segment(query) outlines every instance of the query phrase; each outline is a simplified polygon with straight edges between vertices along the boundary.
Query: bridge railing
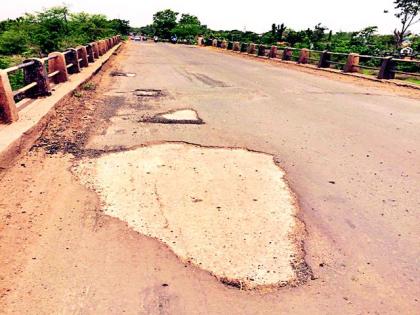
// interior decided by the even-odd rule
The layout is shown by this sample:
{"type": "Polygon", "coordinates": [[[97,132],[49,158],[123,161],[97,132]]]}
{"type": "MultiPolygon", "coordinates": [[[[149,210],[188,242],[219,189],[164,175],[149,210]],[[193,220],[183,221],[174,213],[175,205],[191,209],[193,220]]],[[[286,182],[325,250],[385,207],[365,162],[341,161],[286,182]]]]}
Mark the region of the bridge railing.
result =
{"type": "Polygon", "coordinates": [[[21,64],[8,68],[0,70],[0,120],[7,123],[11,123],[18,120],[18,114],[21,101],[26,98],[36,98],[42,96],[47,96],[51,94],[51,86],[68,81],[70,75],[81,72],[82,68],[87,67],[97,59],[121,41],[121,37],[119,35],[105,39],[90,43],[85,46],[78,46],[74,48],[69,48],[63,52],[53,52],[44,58],[31,58],[26,60],[21,64]],[[9,75],[18,71],[23,72],[23,86],[13,90],[10,81],[9,75]]]}
{"type": "Polygon", "coordinates": [[[366,72],[367,74],[374,75],[379,79],[395,79],[397,74],[404,77],[420,78],[420,59],[402,59],[391,57],[385,57],[365,55],[354,53],[342,53],[325,50],[326,51],[313,50],[305,48],[300,48],[258,45],[253,43],[249,43],[229,41],[224,44],[219,44],[224,41],[216,40],[203,40],[204,45],[218,47],[225,49],[256,56],[293,62],[300,64],[313,64],[320,68],[333,68],[346,73],[355,73],[366,72]]]}

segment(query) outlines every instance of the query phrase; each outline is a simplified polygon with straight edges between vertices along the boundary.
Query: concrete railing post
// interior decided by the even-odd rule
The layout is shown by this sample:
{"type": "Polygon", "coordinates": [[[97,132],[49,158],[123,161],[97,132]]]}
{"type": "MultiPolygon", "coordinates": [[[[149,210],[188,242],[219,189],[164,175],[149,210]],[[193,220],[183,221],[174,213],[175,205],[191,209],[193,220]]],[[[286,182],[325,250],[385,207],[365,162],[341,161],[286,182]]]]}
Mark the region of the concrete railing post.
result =
{"type": "Polygon", "coordinates": [[[251,43],[248,48],[248,54],[255,54],[256,50],[256,45],[253,43],[251,43]]]}
{"type": "Polygon", "coordinates": [[[329,68],[330,66],[330,62],[331,54],[326,50],[320,54],[320,59],[318,65],[319,68],[329,68]]]}
{"type": "Polygon", "coordinates": [[[242,43],[241,45],[240,52],[244,53],[248,51],[248,44],[246,43],[242,43]]]}
{"type": "Polygon", "coordinates": [[[223,40],[221,43],[220,47],[223,49],[227,49],[228,44],[226,40],[223,40]]]}
{"type": "Polygon", "coordinates": [[[393,59],[393,57],[387,57],[383,59],[382,60],[382,61],[379,73],[378,74],[378,79],[394,79],[395,77],[395,71],[394,73],[395,67],[395,62],[393,59]]]}
{"type": "Polygon", "coordinates": [[[286,47],[283,51],[282,60],[289,61],[292,59],[292,50],[286,47]]]}
{"type": "Polygon", "coordinates": [[[310,53],[309,49],[304,48],[300,50],[300,52],[298,62],[300,64],[307,64],[309,60],[310,53]]]}
{"type": "Polygon", "coordinates": [[[96,59],[98,59],[100,55],[99,52],[99,46],[97,42],[92,42],[94,43],[91,43],[93,51],[94,57],[96,59]]]}
{"type": "Polygon", "coordinates": [[[76,48],[78,56],[78,60],[80,60],[80,67],[88,67],[89,64],[88,59],[87,50],[85,46],[77,46],[76,48]]]}
{"type": "Polygon", "coordinates": [[[14,100],[13,93],[8,76],[7,72],[3,70],[0,70],[0,108],[1,112],[0,116],[6,123],[10,123],[14,122],[18,120],[18,111],[14,100]]]}
{"type": "Polygon", "coordinates": [[[66,64],[67,65],[73,64],[72,65],[72,66],[68,68],[68,73],[70,74],[79,73],[80,71],[80,66],[78,60],[78,55],[77,50],[73,48],[70,48],[66,51],[69,51],[65,54],[66,64]]]}
{"type": "Polygon", "coordinates": [[[58,71],[60,72],[56,75],[51,78],[55,84],[57,84],[68,81],[68,72],[67,70],[65,57],[63,53],[59,52],[53,52],[48,55],[49,58],[48,63],[48,72],[51,73],[58,71]]]}
{"type": "Polygon", "coordinates": [[[100,40],[98,41],[97,42],[97,43],[99,55],[100,56],[104,55],[104,49],[103,42],[104,41],[100,40]]]}
{"type": "Polygon", "coordinates": [[[213,47],[217,47],[217,41],[218,43],[217,39],[215,39],[212,41],[212,45],[213,47]]]}
{"type": "Polygon", "coordinates": [[[24,68],[23,69],[25,86],[32,83],[35,82],[38,84],[25,92],[25,95],[29,97],[34,97],[50,95],[51,93],[46,68],[42,59],[34,58],[32,59],[28,59],[24,61],[24,63],[33,62],[33,64],[24,68]]]}
{"type": "Polygon", "coordinates": [[[359,64],[360,59],[359,54],[355,53],[350,53],[348,56],[346,64],[343,69],[343,72],[358,72],[360,71],[359,64]]]}
{"type": "Polygon", "coordinates": [[[265,56],[265,53],[266,49],[264,45],[259,45],[258,48],[258,56],[265,56]]]}
{"type": "Polygon", "coordinates": [[[277,53],[278,47],[276,46],[271,46],[269,56],[269,58],[275,58],[277,57],[277,53]]]}
{"type": "Polygon", "coordinates": [[[240,42],[235,42],[234,41],[232,50],[235,51],[240,51],[241,49],[240,42]]]}
{"type": "Polygon", "coordinates": [[[88,62],[93,63],[95,59],[92,45],[90,44],[89,43],[86,47],[88,62]]]}

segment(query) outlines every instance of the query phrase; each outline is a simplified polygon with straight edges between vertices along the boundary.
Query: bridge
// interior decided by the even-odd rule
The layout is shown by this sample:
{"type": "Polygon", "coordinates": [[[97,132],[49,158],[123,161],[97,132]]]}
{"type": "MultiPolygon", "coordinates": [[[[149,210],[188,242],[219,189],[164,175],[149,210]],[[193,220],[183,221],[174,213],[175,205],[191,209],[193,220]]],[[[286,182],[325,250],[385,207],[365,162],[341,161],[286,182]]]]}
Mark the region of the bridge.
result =
{"type": "MultiPolygon", "coordinates": [[[[15,150],[16,158],[1,173],[0,213],[2,217],[1,276],[1,308],[9,312],[114,313],[172,314],[199,313],[264,314],[415,313],[418,308],[419,206],[420,124],[419,93],[417,89],[297,65],[235,52],[216,48],[132,41],[109,53],[109,60],[93,78],[76,89],[72,85],[71,96],[58,102],[26,150],[15,150]]],[[[17,122],[1,126],[0,132],[19,123],[19,111],[8,116],[17,122]]],[[[50,101],[56,91],[52,95],[38,100],[39,104],[50,101]]]]}

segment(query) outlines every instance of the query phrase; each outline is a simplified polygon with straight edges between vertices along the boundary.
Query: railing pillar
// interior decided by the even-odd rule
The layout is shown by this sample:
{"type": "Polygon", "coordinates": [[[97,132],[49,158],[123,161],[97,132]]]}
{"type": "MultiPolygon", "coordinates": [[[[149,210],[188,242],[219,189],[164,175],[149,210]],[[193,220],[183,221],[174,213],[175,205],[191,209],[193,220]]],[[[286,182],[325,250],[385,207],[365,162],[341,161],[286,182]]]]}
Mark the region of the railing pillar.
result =
{"type": "Polygon", "coordinates": [[[217,47],[217,43],[218,43],[217,39],[213,39],[212,44],[213,47],[217,47]]]}
{"type": "Polygon", "coordinates": [[[224,39],[221,43],[220,47],[223,49],[227,49],[227,41],[225,40],[224,39]]]}
{"type": "Polygon", "coordinates": [[[321,68],[329,68],[330,66],[330,62],[329,62],[331,57],[330,53],[326,50],[320,54],[320,60],[318,64],[318,67],[321,68]]]}
{"type": "Polygon", "coordinates": [[[52,76],[53,83],[57,84],[68,81],[68,73],[64,54],[60,52],[53,52],[48,55],[49,58],[48,63],[48,72],[51,73],[56,72],[54,71],[59,71],[59,73],[53,77],[52,76]]]}
{"type": "Polygon", "coordinates": [[[256,45],[254,43],[250,43],[250,44],[247,51],[249,55],[250,54],[255,54],[256,50],[256,45]]]}
{"type": "Polygon", "coordinates": [[[38,84],[25,92],[25,96],[31,97],[46,96],[51,94],[46,68],[42,59],[34,58],[32,59],[28,59],[23,62],[25,63],[30,62],[34,62],[32,65],[28,66],[23,69],[24,77],[24,81],[26,85],[36,82],[38,84]]]}
{"type": "Polygon", "coordinates": [[[300,53],[298,61],[299,64],[307,64],[309,60],[310,53],[309,49],[305,48],[304,48],[300,50],[300,53]]]}
{"type": "Polygon", "coordinates": [[[94,57],[95,59],[99,59],[100,54],[99,53],[99,46],[97,42],[92,42],[94,43],[91,43],[93,49],[94,57]]]}
{"type": "Polygon", "coordinates": [[[266,48],[264,45],[259,45],[258,48],[258,56],[265,56],[265,52],[266,48]]]}
{"type": "Polygon", "coordinates": [[[98,40],[100,41],[97,41],[98,50],[99,56],[102,56],[104,53],[104,48],[103,44],[104,45],[102,40],[98,40]]]}
{"type": "Polygon", "coordinates": [[[275,58],[277,57],[277,53],[278,47],[273,45],[272,47],[271,45],[269,56],[269,58],[275,58]]]}
{"type": "Polygon", "coordinates": [[[248,44],[244,43],[241,44],[240,52],[245,52],[243,53],[247,52],[248,48],[248,44]]]}
{"type": "Polygon", "coordinates": [[[82,59],[80,61],[80,67],[88,67],[89,64],[88,59],[87,50],[85,46],[77,46],[76,49],[78,53],[78,59],[82,59]]]}
{"type": "Polygon", "coordinates": [[[241,49],[240,42],[235,42],[234,41],[232,50],[235,51],[240,51],[241,49]]]}
{"type": "Polygon", "coordinates": [[[387,57],[383,59],[382,60],[382,61],[379,73],[378,74],[378,79],[394,79],[395,77],[395,72],[393,72],[395,68],[395,62],[393,59],[393,57],[387,57]]]}
{"type": "Polygon", "coordinates": [[[73,66],[67,69],[69,74],[79,73],[80,71],[80,66],[78,60],[78,55],[77,50],[73,48],[69,48],[67,51],[69,52],[65,54],[66,64],[66,65],[73,64],[73,66]]]}
{"type": "Polygon", "coordinates": [[[359,64],[360,59],[359,54],[355,53],[350,53],[348,56],[346,64],[343,69],[343,72],[358,72],[360,71],[359,64]]]}
{"type": "Polygon", "coordinates": [[[0,117],[7,123],[14,122],[18,120],[18,111],[14,100],[13,93],[8,76],[7,71],[0,70],[0,108],[1,112],[0,117]]]}
{"type": "Polygon", "coordinates": [[[95,60],[93,49],[92,45],[90,44],[89,43],[86,47],[88,62],[93,63],[95,60]]]}
{"type": "Polygon", "coordinates": [[[287,47],[283,50],[282,60],[289,61],[292,59],[292,50],[287,47]]]}

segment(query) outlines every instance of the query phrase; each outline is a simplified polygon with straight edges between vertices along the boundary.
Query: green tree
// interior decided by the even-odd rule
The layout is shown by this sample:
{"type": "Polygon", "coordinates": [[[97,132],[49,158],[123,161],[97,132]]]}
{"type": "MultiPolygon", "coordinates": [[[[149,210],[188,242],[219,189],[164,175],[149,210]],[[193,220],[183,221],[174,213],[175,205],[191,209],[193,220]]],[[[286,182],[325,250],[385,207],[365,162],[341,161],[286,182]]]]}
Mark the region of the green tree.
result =
{"type": "Polygon", "coordinates": [[[177,25],[177,17],[179,13],[173,11],[169,9],[165,9],[167,10],[157,12],[153,17],[153,25],[156,31],[156,35],[162,38],[166,39],[170,39],[171,33],[172,35],[172,31],[177,25]]]}
{"type": "Polygon", "coordinates": [[[179,38],[186,39],[192,41],[198,35],[202,34],[204,30],[204,28],[198,18],[195,16],[187,14],[182,14],[182,15],[176,27],[172,29],[172,33],[176,34],[179,38]]]}
{"type": "Polygon", "coordinates": [[[416,23],[420,21],[418,17],[420,10],[420,0],[395,0],[394,2],[396,11],[395,16],[400,19],[401,23],[401,27],[399,30],[395,29],[394,33],[396,45],[398,47],[400,47],[404,39],[409,33],[409,28],[416,23]]]}

